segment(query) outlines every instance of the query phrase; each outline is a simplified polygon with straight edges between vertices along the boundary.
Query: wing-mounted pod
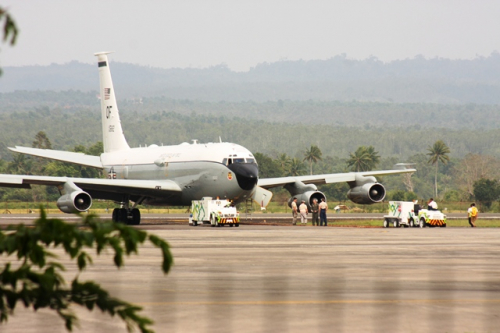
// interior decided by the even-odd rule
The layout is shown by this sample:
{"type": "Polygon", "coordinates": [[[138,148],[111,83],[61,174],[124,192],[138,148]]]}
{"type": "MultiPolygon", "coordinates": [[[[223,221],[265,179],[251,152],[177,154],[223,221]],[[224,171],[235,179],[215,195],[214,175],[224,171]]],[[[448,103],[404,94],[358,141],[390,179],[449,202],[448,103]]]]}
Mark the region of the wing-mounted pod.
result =
{"type": "Polygon", "coordinates": [[[297,182],[287,184],[283,187],[288,190],[292,196],[287,203],[290,208],[294,197],[297,197],[299,204],[303,199],[310,210],[312,204],[314,199],[317,199],[320,203],[322,198],[326,200],[326,196],[321,192],[317,190],[317,186],[313,184],[309,184],[307,185],[300,181],[295,181],[297,182]]]}
{"type": "Polygon", "coordinates": [[[57,201],[57,205],[60,210],[65,213],[78,213],[86,211],[91,207],[92,203],[92,199],[90,195],[78,187],[72,182],[67,181],[63,186],[59,187],[60,192],[62,195],[57,201]]]}
{"type": "Polygon", "coordinates": [[[356,203],[361,204],[371,204],[383,201],[386,195],[386,191],[383,185],[377,182],[376,178],[372,176],[364,176],[356,174],[354,182],[348,182],[350,189],[347,195],[350,200],[356,203]]]}

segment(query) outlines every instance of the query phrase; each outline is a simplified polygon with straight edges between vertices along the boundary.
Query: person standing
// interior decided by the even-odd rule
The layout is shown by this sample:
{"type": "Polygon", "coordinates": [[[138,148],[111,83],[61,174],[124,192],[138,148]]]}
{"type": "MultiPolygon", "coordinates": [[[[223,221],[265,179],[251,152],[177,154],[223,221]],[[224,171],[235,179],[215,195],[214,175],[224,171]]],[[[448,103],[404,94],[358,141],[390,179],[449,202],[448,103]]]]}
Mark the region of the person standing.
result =
{"type": "Polygon", "coordinates": [[[326,225],[327,227],[327,220],[326,213],[328,209],[328,205],[326,203],[324,198],[322,198],[321,201],[320,205],[319,203],[320,215],[320,226],[323,226],[323,222],[325,227],[326,225]]]}
{"type": "Polygon", "coordinates": [[[297,217],[297,199],[298,198],[294,197],[292,202],[291,204],[293,220],[292,221],[292,225],[296,225],[297,217]]]}
{"type": "Polygon", "coordinates": [[[472,227],[476,227],[475,223],[477,219],[478,213],[478,211],[476,207],[475,208],[475,203],[472,203],[469,209],[468,208],[469,223],[471,226],[472,227]]]}
{"type": "Polygon", "coordinates": [[[306,205],[304,200],[302,200],[301,204],[299,207],[299,209],[301,217],[301,224],[306,225],[307,225],[307,218],[308,210],[307,205],[306,205]]]}
{"type": "Polygon", "coordinates": [[[315,197],[315,199],[313,199],[313,203],[311,207],[312,215],[312,225],[315,226],[319,226],[319,217],[318,219],[319,209],[318,201],[315,197]]]}

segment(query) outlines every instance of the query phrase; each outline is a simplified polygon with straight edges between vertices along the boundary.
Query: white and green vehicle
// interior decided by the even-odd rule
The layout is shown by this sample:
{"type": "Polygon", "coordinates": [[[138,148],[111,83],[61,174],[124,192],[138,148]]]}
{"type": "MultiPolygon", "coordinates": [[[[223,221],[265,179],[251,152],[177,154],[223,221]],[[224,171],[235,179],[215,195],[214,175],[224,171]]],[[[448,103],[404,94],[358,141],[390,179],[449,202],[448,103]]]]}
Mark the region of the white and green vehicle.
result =
{"type": "Polygon", "coordinates": [[[239,213],[236,208],[237,207],[232,206],[230,201],[225,199],[213,199],[210,197],[205,197],[200,200],[192,200],[191,212],[192,214],[189,223],[192,227],[201,224],[211,225],[213,227],[220,227],[226,225],[233,227],[239,227],[239,213]]]}
{"type": "Polygon", "coordinates": [[[396,227],[404,226],[405,227],[418,227],[423,228],[429,226],[433,226],[446,227],[446,215],[439,211],[429,210],[420,208],[420,205],[412,202],[396,201],[390,201],[388,214],[384,216],[384,220],[383,225],[385,229],[391,226],[396,227]]]}

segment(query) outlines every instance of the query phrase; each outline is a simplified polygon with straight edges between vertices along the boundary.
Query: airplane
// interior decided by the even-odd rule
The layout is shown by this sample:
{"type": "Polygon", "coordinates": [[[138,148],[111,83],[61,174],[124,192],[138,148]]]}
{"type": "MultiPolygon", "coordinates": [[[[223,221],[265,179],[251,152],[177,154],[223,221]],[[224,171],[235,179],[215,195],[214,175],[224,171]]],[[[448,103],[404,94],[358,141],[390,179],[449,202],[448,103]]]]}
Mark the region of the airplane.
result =
{"type": "Polygon", "coordinates": [[[121,208],[114,208],[112,215],[113,221],[134,225],[140,224],[141,214],[137,206],[142,204],[164,206],[189,206],[192,200],[208,197],[230,199],[234,205],[251,198],[266,208],[272,197],[270,188],[282,186],[291,194],[289,205],[294,197],[305,202],[310,206],[314,199],[326,199],[325,195],[317,189],[316,185],[343,182],[347,182],[350,187],[347,197],[357,204],[371,204],[383,201],[386,193],[384,186],[376,181],[375,176],[415,172],[415,169],[400,168],[393,170],[389,170],[272,178],[258,178],[258,164],[253,154],[243,146],[233,143],[220,142],[212,143],[200,143],[195,140],[191,143],[165,146],[152,145],[144,147],[132,148],[127,143],[121,123],[107,55],[112,52],[100,52],[96,54],[100,81],[101,112],[104,152],[99,156],[92,156],[81,153],[24,147],[8,148],[14,152],[106,170],[107,178],[82,178],[27,175],[0,175],[0,187],[30,188],[34,185],[57,186],[61,196],[57,201],[58,208],[65,213],[81,213],[89,210],[93,199],[111,200],[119,204],[121,208]]]}

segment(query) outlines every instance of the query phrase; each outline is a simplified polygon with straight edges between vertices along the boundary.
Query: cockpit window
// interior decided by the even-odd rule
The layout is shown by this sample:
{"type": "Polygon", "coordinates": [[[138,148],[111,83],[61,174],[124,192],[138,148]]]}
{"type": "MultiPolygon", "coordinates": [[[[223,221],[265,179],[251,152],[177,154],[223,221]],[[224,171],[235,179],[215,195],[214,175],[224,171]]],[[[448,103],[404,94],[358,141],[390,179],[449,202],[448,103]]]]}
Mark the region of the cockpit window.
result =
{"type": "Polygon", "coordinates": [[[222,162],[223,165],[227,165],[227,160],[229,159],[225,158],[224,158],[222,162]]]}
{"type": "Polygon", "coordinates": [[[252,158],[248,158],[246,159],[247,163],[257,163],[254,161],[256,160],[252,158]]]}
{"type": "Polygon", "coordinates": [[[233,161],[233,163],[245,163],[245,159],[243,158],[234,158],[233,161]]]}

